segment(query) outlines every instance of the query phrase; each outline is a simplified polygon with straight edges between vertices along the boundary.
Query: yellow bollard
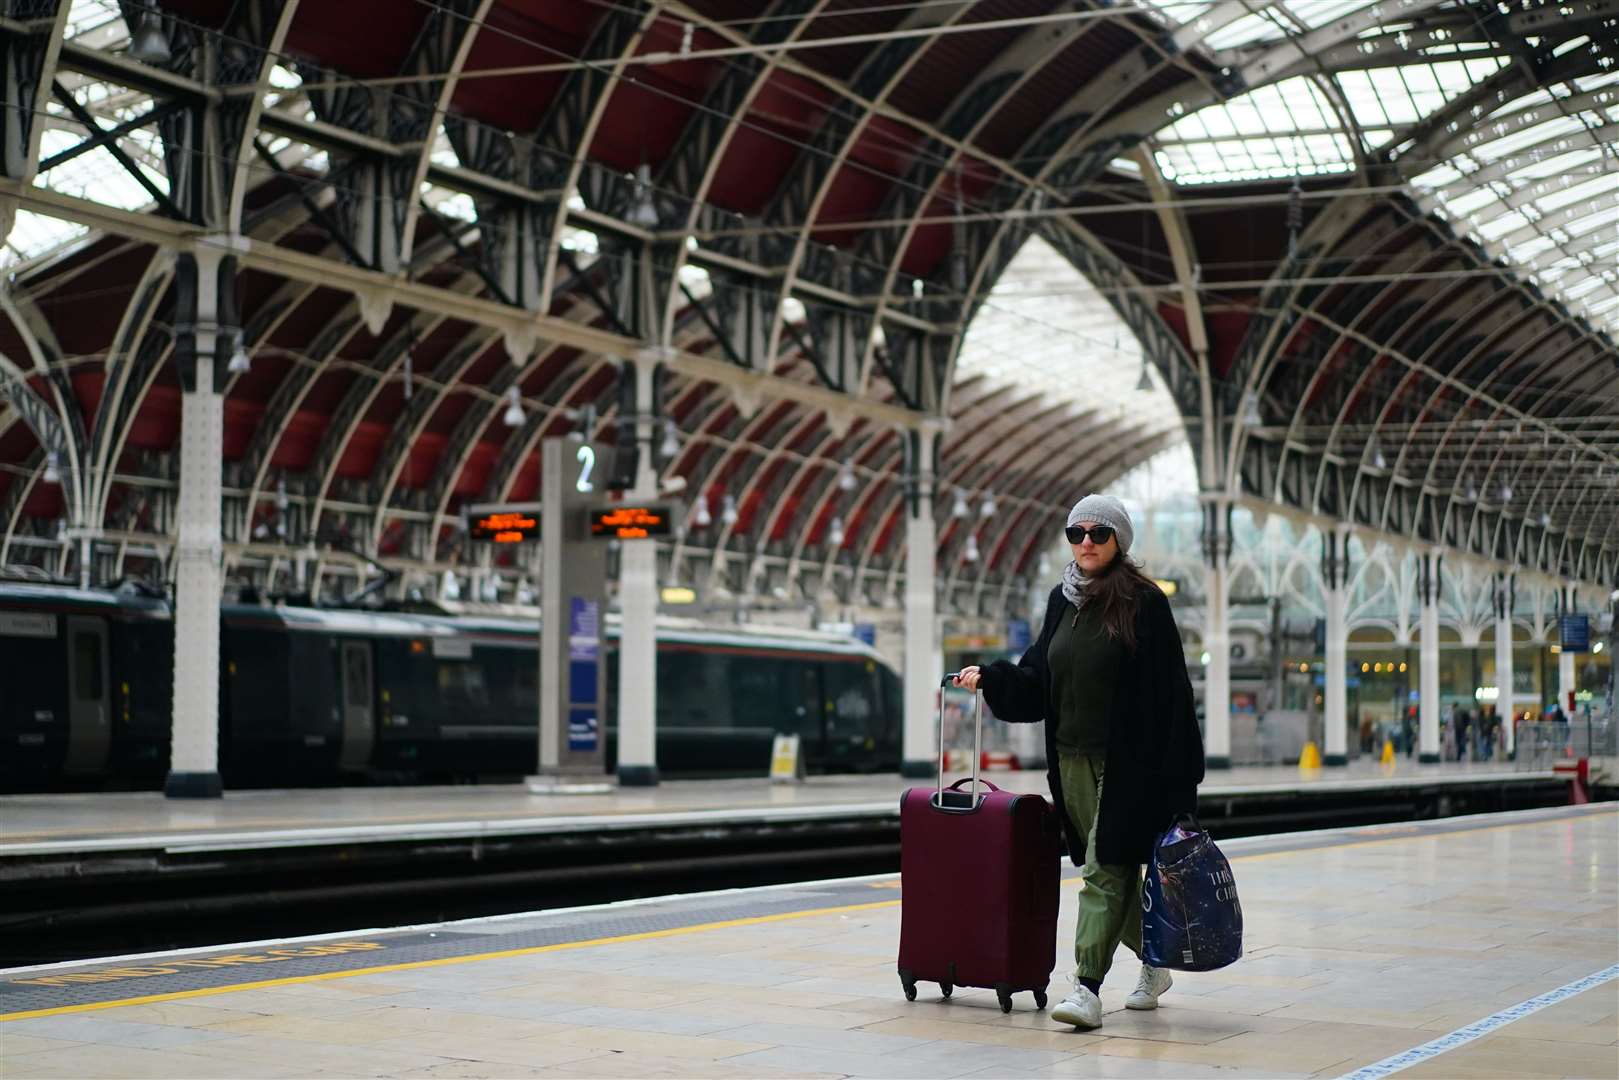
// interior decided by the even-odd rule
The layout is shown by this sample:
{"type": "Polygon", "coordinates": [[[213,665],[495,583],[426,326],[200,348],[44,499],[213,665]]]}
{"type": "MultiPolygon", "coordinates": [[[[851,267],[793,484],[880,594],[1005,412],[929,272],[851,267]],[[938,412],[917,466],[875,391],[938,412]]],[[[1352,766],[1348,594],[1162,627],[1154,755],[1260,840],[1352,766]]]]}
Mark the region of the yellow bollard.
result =
{"type": "Polygon", "coordinates": [[[1322,766],[1322,759],[1318,748],[1312,741],[1308,741],[1304,744],[1299,761],[1300,770],[1319,770],[1322,766]]]}
{"type": "Polygon", "coordinates": [[[1383,746],[1380,758],[1380,765],[1387,767],[1393,767],[1396,762],[1395,752],[1391,740],[1386,739],[1383,746]]]}

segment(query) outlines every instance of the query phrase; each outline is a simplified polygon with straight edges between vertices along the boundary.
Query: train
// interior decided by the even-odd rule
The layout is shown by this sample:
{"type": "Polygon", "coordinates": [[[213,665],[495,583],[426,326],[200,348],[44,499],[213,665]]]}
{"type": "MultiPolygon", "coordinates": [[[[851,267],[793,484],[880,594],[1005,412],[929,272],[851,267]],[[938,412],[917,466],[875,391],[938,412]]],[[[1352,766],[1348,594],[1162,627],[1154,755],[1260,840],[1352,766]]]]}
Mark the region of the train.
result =
{"type": "MultiPolygon", "coordinates": [[[[538,619],[506,615],[226,602],[221,611],[219,757],[222,780],[229,788],[308,787],[360,783],[441,783],[511,779],[536,771],[538,699],[538,619]]],[[[174,645],[172,601],[148,588],[87,589],[50,584],[0,583],[0,790],[4,792],[159,789],[168,771],[174,645]]],[[[816,773],[895,772],[900,760],[902,695],[900,677],[876,651],[854,637],[782,628],[716,627],[660,614],[657,625],[657,761],[662,774],[695,778],[765,775],[776,734],[797,734],[806,770],[816,773]]],[[[616,764],[617,623],[607,619],[606,766],[616,764]]]]}

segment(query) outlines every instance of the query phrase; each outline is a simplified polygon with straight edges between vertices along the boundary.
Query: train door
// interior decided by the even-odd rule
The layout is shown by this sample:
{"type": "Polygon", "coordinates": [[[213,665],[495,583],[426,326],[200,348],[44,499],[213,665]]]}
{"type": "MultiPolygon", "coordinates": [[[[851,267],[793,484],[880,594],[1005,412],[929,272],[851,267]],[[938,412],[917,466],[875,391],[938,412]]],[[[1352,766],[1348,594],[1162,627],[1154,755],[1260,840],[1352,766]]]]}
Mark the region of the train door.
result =
{"type": "Polygon", "coordinates": [[[340,643],[340,685],[343,708],[342,716],[343,734],[341,767],[346,770],[363,770],[370,765],[374,741],[373,670],[371,642],[346,640],[340,643]]]}
{"type": "Polygon", "coordinates": [[[795,660],[787,663],[788,701],[793,703],[794,714],[788,732],[800,735],[800,757],[808,764],[818,764],[825,758],[826,712],[819,662],[795,660]]]}
{"type": "Polygon", "coordinates": [[[107,628],[104,620],[70,616],[67,620],[68,740],[63,771],[74,774],[98,773],[105,769],[110,745],[110,708],[108,700],[107,628]]]}

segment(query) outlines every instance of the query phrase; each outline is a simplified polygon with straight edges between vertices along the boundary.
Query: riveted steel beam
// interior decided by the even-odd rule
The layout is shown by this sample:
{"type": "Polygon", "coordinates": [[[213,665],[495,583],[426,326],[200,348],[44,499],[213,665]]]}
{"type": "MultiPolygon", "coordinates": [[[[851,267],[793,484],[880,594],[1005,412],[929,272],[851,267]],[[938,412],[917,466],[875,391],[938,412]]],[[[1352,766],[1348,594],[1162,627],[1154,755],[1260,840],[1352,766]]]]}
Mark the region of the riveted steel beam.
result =
{"type": "Polygon", "coordinates": [[[103,525],[110,486],[109,478],[124,447],[135,412],[171,343],[170,334],[152,334],[152,324],[159,312],[159,303],[173,280],[174,262],[167,252],[153,250],[127,305],[105,360],[107,378],[98,406],[89,448],[91,489],[88,526],[103,525]]]}
{"type": "MultiPolygon", "coordinates": [[[[0,27],[0,75],[4,81],[4,107],[0,111],[0,174],[30,185],[38,169],[42,136],[45,101],[55,83],[59,57],[71,4],[63,0],[14,0],[5,7],[6,23],[0,27]]],[[[0,235],[10,233],[10,208],[6,209],[0,235]]]]}
{"type": "MultiPolygon", "coordinates": [[[[623,68],[659,15],[663,4],[657,0],[635,0],[607,8],[584,50],[584,64],[571,73],[535,135],[533,156],[529,160],[529,182],[560,189],[563,193],[579,192],[587,206],[606,211],[613,189],[604,185],[611,179],[601,167],[587,164],[585,149],[591,145],[623,68]]],[[[558,272],[558,260],[566,216],[554,213],[546,242],[538,308],[547,311],[558,272]]]]}
{"type": "MultiPolygon", "coordinates": [[[[549,315],[536,315],[488,299],[455,293],[439,286],[395,278],[276,245],[245,243],[237,253],[243,266],[293,280],[346,289],[358,296],[384,297],[386,301],[506,331],[534,335],[589,352],[628,356],[645,344],[616,333],[549,315]]],[[[676,349],[663,360],[667,367],[684,376],[709,380],[759,400],[791,400],[861,416],[874,421],[912,428],[926,419],[918,412],[833,391],[820,386],[759,372],[744,372],[724,360],[676,349]]],[[[9,180],[0,180],[0,194],[15,193],[20,203],[37,212],[168,247],[179,247],[195,242],[200,234],[180,223],[114,209],[82,199],[37,189],[22,190],[9,180]]]]}
{"type": "MultiPolygon", "coordinates": [[[[785,302],[793,294],[798,277],[809,277],[845,291],[863,292],[859,279],[871,271],[846,255],[813,241],[813,234],[829,192],[877,115],[873,107],[881,107],[927,51],[924,38],[898,37],[883,42],[870,52],[848,83],[852,93],[871,104],[851,111],[842,101],[834,105],[784,181],[764,215],[766,223],[793,227],[797,231],[790,249],[776,236],[766,234],[764,246],[766,260],[783,266],[765,357],[773,357],[782,345],[786,317],[785,302]]],[[[840,388],[858,384],[860,362],[873,327],[869,311],[810,310],[812,326],[819,320],[838,323],[825,329],[826,334],[852,338],[857,344],[852,371],[841,371],[832,384],[840,388]]],[[[905,18],[905,27],[950,25],[965,17],[972,5],[961,5],[946,9],[918,8],[905,18]]]]}

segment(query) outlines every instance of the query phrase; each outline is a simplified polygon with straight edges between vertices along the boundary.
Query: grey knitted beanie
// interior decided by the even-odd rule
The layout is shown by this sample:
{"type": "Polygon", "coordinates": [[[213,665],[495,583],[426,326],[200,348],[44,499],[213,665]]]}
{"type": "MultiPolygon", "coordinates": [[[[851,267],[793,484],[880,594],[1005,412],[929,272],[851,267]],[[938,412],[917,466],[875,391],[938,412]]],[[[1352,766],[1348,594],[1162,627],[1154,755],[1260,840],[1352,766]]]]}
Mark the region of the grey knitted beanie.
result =
{"type": "Polygon", "coordinates": [[[1115,530],[1120,552],[1127,553],[1133,541],[1133,524],[1122,502],[1114,497],[1097,493],[1083,497],[1070,511],[1066,524],[1071,527],[1081,521],[1090,521],[1110,526],[1115,530]]]}

